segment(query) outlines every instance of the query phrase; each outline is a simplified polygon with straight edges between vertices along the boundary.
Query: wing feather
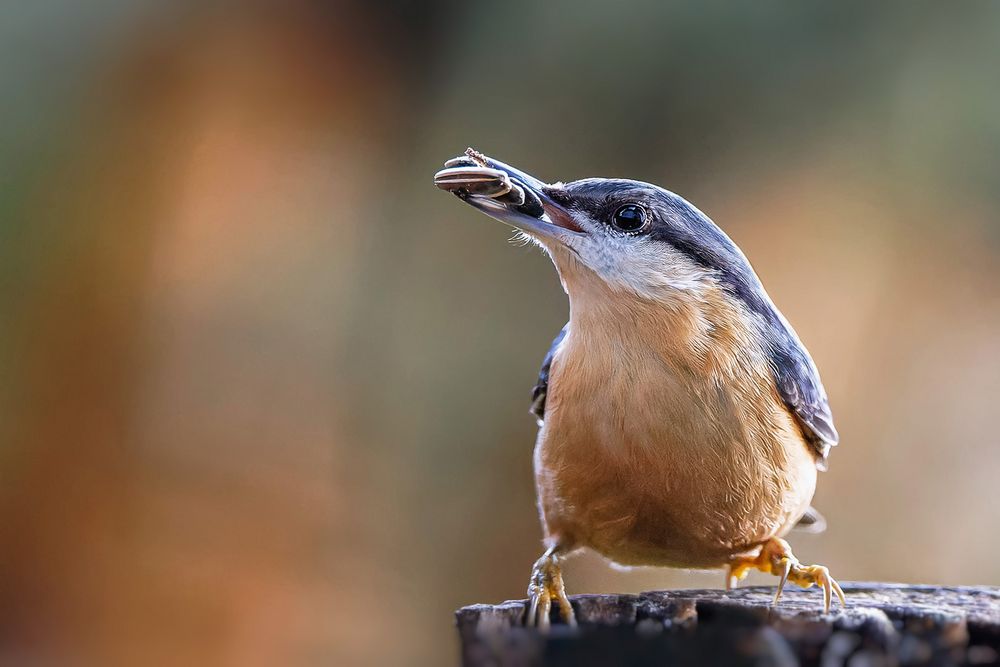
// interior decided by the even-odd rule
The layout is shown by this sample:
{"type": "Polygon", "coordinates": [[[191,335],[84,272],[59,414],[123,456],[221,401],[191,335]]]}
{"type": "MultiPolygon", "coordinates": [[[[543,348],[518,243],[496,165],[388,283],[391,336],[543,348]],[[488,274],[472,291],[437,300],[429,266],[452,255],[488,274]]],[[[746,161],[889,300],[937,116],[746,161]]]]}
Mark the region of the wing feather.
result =
{"type": "Polygon", "coordinates": [[[794,331],[775,309],[775,317],[769,318],[771,349],[771,366],[778,393],[802,428],[806,438],[819,456],[818,466],[824,470],[830,450],[839,440],[826,393],[815,365],[794,331]]]}
{"type": "Polygon", "coordinates": [[[570,325],[567,323],[555,338],[552,343],[544,359],[536,385],[532,388],[532,401],[530,412],[535,415],[540,424],[543,421],[548,387],[549,373],[554,355],[559,345],[564,338],[570,325]]]}

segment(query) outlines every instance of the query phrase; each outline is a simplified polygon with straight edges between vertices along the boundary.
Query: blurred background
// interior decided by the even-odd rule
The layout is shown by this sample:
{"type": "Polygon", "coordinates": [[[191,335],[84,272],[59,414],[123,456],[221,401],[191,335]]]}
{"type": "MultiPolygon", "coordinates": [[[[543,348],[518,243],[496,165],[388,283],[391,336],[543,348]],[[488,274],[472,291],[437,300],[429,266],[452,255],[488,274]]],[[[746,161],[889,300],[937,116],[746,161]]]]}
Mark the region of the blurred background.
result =
{"type": "MultiPolygon", "coordinates": [[[[432,187],[434,170],[470,145],[552,181],[600,175],[646,179],[681,193],[709,214],[742,246],[821,367],[842,438],[814,501],[831,523],[826,535],[794,537],[800,559],[826,563],[841,580],[1000,584],[998,400],[1000,384],[1000,3],[950,3],[474,2],[193,3],[43,0],[4,4],[0,12],[0,585],[0,658],[5,664],[442,665],[458,660],[451,611],[464,604],[522,598],[541,537],[532,496],[530,390],[549,342],[567,318],[567,304],[550,263],[538,250],[508,245],[511,232],[432,187]]],[[[571,593],[720,586],[722,574],[651,570],[617,571],[587,554],[566,567],[571,593]]]]}

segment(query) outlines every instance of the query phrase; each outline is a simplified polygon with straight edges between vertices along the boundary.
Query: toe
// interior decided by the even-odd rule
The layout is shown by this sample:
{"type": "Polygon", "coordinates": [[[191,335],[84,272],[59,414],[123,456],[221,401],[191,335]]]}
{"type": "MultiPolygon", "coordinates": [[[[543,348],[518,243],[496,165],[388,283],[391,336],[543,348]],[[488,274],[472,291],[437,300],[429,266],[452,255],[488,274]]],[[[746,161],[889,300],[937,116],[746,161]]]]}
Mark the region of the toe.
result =
{"type": "Polygon", "coordinates": [[[824,603],[824,613],[830,613],[832,598],[832,590],[831,581],[828,573],[824,572],[821,576],[821,584],[823,589],[824,603]]]}
{"type": "Polygon", "coordinates": [[[842,606],[846,608],[847,604],[845,595],[842,589],[836,580],[831,578],[831,583],[834,591],[837,595],[839,599],[842,606]]]}
{"type": "Polygon", "coordinates": [[[790,560],[786,558],[782,567],[779,581],[772,604],[777,605],[782,595],[784,587],[787,581],[792,568],[793,564],[790,560]]]}
{"type": "Polygon", "coordinates": [[[525,625],[528,627],[534,627],[537,621],[538,605],[539,600],[537,595],[531,595],[530,602],[525,620],[525,625]]]}
{"type": "Polygon", "coordinates": [[[538,608],[537,626],[543,633],[550,629],[551,622],[550,618],[551,610],[551,599],[548,595],[544,595],[539,603],[538,608]]]}
{"type": "Polygon", "coordinates": [[[576,627],[577,623],[574,610],[567,596],[563,592],[557,599],[560,610],[561,617],[566,624],[571,627],[576,627]]]}

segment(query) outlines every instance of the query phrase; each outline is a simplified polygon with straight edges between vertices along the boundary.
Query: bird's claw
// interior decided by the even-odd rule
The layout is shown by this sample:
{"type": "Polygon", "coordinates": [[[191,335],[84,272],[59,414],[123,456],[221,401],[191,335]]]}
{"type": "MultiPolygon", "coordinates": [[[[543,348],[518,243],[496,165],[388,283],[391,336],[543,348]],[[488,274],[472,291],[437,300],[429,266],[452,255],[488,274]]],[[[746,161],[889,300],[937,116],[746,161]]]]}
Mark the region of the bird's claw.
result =
{"type": "MultiPolygon", "coordinates": [[[[834,578],[830,576],[828,568],[820,565],[803,566],[796,562],[790,565],[790,572],[787,579],[804,588],[808,588],[815,584],[823,588],[824,598],[824,612],[829,613],[832,600],[832,593],[836,594],[842,606],[846,607],[846,599],[842,589],[834,578]]],[[[780,593],[780,588],[774,602],[777,603],[780,593]]]]}
{"type": "Polygon", "coordinates": [[[840,586],[830,574],[827,567],[819,565],[802,565],[794,556],[787,542],[779,538],[774,538],[764,544],[757,556],[735,558],[728,564],[726,575],[726,589],[730,590],[753,569],[779,576],[779,582],[772,604],[777,604],[781,597],[785,583],[789,581],[803,588],[809,588],[816,584],[824,590],[824,613],[830,613],[833,593],[836,594],[842,605],[846,607],[846,598],[840,586]]]}
{"type": "Polygon", "coordinates": [[[545,633],[550,627],[550,614],[553,601],[559,606],[561,616],[566,624],[572,627],[577,625],[574,612],[565,590],[557,555],[550,549],[534,564],[528,589],[529,605],[525,625],[529,627],[536,627],[545,633]]]}

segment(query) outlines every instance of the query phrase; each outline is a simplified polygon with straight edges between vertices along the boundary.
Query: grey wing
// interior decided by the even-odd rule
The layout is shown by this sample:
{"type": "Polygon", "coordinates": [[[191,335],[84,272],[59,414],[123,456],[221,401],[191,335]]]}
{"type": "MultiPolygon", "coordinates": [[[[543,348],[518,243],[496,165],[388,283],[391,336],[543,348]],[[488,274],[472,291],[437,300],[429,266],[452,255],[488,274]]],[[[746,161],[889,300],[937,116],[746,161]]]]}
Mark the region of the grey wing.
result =
{"type": "Polygon", "coordinates": [[[540,423],[544,419],[544,415],[548,386],[549,374],[553,358],[556,350],[564,338],[568,330],[569,324],[567,323],[555,338],[552,343],[543,361],[538,380],[532,391],[532,400],[530,412],[536,416],[540,423]]]}
{"type": "Polygon", "coordinates": [[[771,362],[777,388],[783,400],[801,425],[808,441],[820,456],[819,467],[825,469],[827,457],[831,448],[837,444],[839,440],[826,394],[815,365],[791,328],[783,320],[775,323],[784,330],[771,339],[776,342],[771,351],[771,362]]]}

